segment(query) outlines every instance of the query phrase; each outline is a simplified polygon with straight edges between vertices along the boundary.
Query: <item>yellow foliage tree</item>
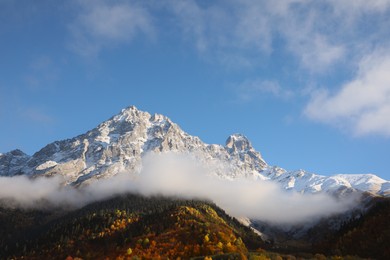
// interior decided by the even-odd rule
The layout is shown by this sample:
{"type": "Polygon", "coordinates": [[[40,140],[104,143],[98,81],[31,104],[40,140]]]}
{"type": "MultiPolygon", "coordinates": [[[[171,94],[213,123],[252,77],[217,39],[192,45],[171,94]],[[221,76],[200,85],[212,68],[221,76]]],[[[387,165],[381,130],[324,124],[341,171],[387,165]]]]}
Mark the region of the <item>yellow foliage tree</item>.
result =
{"type": "Polygon", "coordinates": [[[209,234],[206,234],[204,237],[203,241],[204,243],[208,243],[210,241],[209,236],[209,234]]]}
{"type": "Polygon", "coordinates": [[[128,248],[126,252],[127,255],[131,255],[132,253],[132,249],[130,248],[128,248]]]}

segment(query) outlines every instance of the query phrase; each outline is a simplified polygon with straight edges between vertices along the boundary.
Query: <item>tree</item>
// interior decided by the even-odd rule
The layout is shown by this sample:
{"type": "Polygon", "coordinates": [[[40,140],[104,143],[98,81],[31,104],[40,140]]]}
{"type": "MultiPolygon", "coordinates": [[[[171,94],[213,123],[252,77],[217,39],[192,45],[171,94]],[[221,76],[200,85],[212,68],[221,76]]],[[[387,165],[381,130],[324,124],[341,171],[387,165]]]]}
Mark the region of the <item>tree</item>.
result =
{"type": "Polygon", "coordinates": [[[204,243],[208,243],[210,239],[209,238],[209,234],[206,234],[204,237],[203,241],[204,243]]]}
{"type": "Polygon", "coordinates": [[[128,248],[126,252],[127,255],[131,255],[132,253],[132,249],[130,248],[128,248]]]}
{"type": "Polygon", "coordinates": [[[143,240],[143,245],[144,247],[148,246],[150,241],[148,240],[150,239],[146,238],[143,240]]]}

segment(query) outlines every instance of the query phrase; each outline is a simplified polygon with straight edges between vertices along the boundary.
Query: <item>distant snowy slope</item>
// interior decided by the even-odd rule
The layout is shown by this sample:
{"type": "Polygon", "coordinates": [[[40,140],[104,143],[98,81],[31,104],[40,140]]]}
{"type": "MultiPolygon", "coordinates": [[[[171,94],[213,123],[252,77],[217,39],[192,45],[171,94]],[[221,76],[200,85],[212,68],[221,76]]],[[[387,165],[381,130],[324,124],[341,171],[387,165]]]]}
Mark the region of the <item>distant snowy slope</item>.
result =
{"type": "Polygon", "coordinates": [[[299,192],[308,193],[324,192],[331,193],[337,192],[338,193],[346,193],[356,190],[367,192],[377,195],[382,195],[387,196],[390,192],[390,182],[382,179],[375,175],[371,174],[341,174],[330,176],[319,175],[307,172],[303,170],[293,171],[289,172],[279,167],[270,167],[259,173],[262,175],[280,183],[284,189],[292,189],[299,192]]]}

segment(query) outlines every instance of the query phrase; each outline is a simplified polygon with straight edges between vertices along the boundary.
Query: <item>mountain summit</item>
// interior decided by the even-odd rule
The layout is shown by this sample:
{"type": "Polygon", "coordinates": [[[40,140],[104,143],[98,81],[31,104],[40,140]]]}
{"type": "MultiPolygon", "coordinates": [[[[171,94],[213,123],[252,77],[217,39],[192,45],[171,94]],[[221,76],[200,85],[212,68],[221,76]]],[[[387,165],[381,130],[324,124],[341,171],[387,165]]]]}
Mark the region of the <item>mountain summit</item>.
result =
{"type": "Polygon", "coordinates": [[[227,140],[226,139],[226,144],[225,146],[230,149],[232,150],[230,151],[244,152],[249,150],[253,150],[253,148],[250,142],[244,135],[240,134],[234,134],[230,136],[229,136],[227,140]]]}
{"type": "Polygon", "coordinates": [[[89,131],[71,139],[53,142],[31,156],[26,155],[21,150],[16,150],[0,155],[0,176],[13,176],[17,175],[40,176],[63,175],[67,184],[79,184],[100,178],[108,178],[121,172],[126,172],[135,174],[140,172],[142,168],[142,158],[149,153],[163,153],[170,152],[191,155],[213,171],[216,176],[228,179],[245,178],[271,180],[279,183],[283,188],[312,193],[324,191],[328,192],[365,191],[380,195],[390,195],[390,182],[370,174],[323,176],[310,173],[302,170],[289,172],[279,167],[268,165],[262,157],[260,153],[253,148],[251,142],[243,134],[233,134],[227,138],[225,146],[214,144],[205,144],[197,137],[189,135],[167,117],[159,114],[152,115],[146,112],[138,110],[135,106],[131,106],[89,131]]]}

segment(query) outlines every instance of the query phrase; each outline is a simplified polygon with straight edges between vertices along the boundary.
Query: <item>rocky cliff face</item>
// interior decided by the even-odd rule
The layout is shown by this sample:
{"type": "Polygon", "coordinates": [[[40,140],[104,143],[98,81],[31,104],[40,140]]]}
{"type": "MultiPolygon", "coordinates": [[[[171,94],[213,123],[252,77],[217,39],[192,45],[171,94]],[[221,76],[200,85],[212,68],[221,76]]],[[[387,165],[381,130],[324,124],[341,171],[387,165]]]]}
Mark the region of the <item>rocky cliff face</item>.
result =
{"type": "Polygon", "coordinates": [[[12,176],[16,175],[23,174],[22,170],[24,166],[30,158],[31,157],[17,149],[15,150],[14,150],[4,154],[0,154],[0,175],[12,176]]]}
{"type": "Polygon", "coordinates": [[[255,150],[248,139],[240,134],[234,134],[228,137],[225,146],[204,143],[197,137],[189,135],[167,117],[157,114],[153,115],[139,110],[132,106],[123,110],[117,115],[104,122],[86,133],[67,140],[57,141],[46,146],[31,157],[18,150],[0,155],[0,176],[12,176],[22,174],[37,176],[63,175],[67,184],[79,184],[91,180],[101,178],[108,178],[121,172],[136,174],[142,170],[142,158],[149,153],[162,153],[169,152],[190,155],[207,167],[211,169],[213,173],[222,178],[232,179],[239,178],[246,178],[271,180],[277,182],[285,189],[291,189],[301,192],[307,192],[311,193],[324,191],[329,192],[347,193],[356,190],[367,191],[374,194],[385,195],[390,193],[390,183],[371,174],[323,176],[306,172],[302,170],[289,172],[279,167],[269,166],[263,159],[260,153],[255,150]]]}

